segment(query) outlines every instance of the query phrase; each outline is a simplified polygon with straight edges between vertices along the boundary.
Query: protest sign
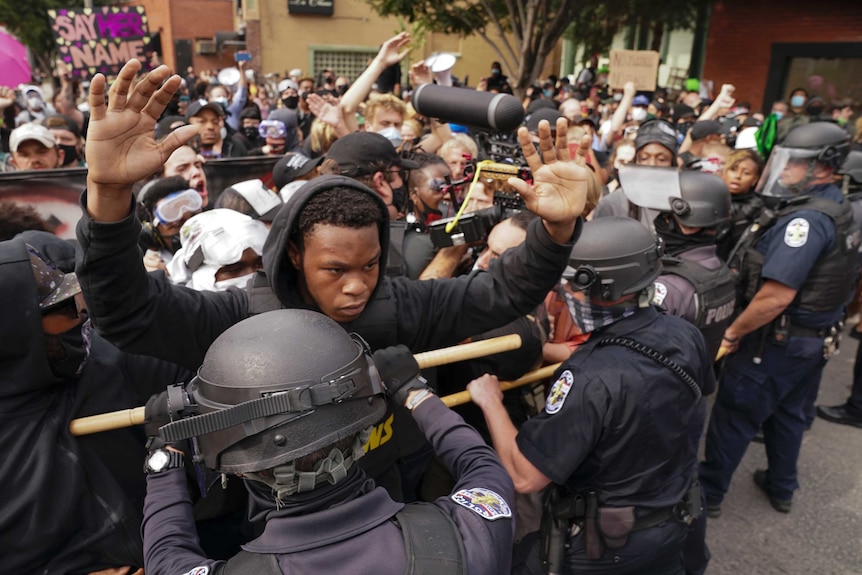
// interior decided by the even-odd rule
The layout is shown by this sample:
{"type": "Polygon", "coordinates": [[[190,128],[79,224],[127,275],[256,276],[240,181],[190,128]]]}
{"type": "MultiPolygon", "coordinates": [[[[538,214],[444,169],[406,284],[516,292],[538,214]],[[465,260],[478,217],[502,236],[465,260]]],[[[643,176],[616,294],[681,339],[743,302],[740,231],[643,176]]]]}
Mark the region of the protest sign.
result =
{"type": "Polygon", "coordinates": [[[634,82],[636,91],[655,91],[659,62],[659,52],[651,51],[623,50],[612,50],[610,55],[609,76],[609,85],[611,89],[622,89],[628,81],[634,82]]]}
{"type": "Polygon", "coordinates": [[[134,7],[103,7],[92,9],[64,9],[48,11],[53,32],[58,46],[59,58],[71,68],[73,76],[82,77],[90,77],[97,73],[109,75],[116,74],[125,62],[134,58],[140,59],[146,66],[147,55],[151,39],[147,24],[148,19],[142,6],[134,7]]]}

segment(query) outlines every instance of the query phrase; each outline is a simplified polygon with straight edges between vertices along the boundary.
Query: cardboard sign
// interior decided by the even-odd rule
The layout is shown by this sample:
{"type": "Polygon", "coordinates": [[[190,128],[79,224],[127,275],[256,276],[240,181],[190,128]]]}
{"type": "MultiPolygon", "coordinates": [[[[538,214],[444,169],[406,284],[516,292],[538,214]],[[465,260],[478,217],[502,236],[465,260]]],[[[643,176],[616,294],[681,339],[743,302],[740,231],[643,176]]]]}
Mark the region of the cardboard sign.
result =
{"type": "Polygon", "coordinates": [[[64,9],[48,11],[53,32],[58,46],[59,56],[72,70],[73,75],[79,77],[90,77],[97,73],[115,75],[126,62],[134,58],[140,59],[144,64],[144,69],[148,69],[146,53],[151,40],[144,8],[136,5],[136,7],[102,7],[94,9],[64,9]]]}
{"type": "Polygon", "coordinates": [[[611,89],[622,89],[628,81],[635,82],[635,89],[639,91],[654,91],[656,87],[657,74],[659,63],[659,53],[655,51],[612,50],[610,54],[609,75],[609,85],[611,89]]]}

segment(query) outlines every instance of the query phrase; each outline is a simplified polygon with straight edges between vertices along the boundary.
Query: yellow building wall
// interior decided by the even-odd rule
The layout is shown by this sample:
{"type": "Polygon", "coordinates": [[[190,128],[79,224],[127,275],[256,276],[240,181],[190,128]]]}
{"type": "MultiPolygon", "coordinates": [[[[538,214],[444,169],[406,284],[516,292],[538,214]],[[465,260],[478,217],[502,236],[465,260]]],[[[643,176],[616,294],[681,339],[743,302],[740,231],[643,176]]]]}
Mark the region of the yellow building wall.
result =
{"type": "MultiPolygon", "coordinates": [[[[317,46],[377,49],[381,43],[401,30],[403,26],[394,18],[382,18],[373,12],[368,4],[359,0],[334,0],[334,14],[330,16],[288,14],[287,0],[254,0],[259,16],[261,50],[259,64],[262,72],[283,74],[294,68],[301,68],[306,75],[312,72],[312,47],[317,46]]],[[[454,52],[460,56],[452,71],[454,75],[462,79],[469,75],[469,86],[475,86],[479,79],[490,74],[490,63],[499,59],[493,49],[478,36],[462,37],[428,33],[423,41],[414,42],[414,49],[408,56],[411,64],[419,61],[436,52],[454,52]]],[[[555,73],[559,70],[562,49],[559,45],[546,62],[542,77],[555,73]]],[[[404,20],[404,24],[409,30],[409,24],[404,20]]]]}

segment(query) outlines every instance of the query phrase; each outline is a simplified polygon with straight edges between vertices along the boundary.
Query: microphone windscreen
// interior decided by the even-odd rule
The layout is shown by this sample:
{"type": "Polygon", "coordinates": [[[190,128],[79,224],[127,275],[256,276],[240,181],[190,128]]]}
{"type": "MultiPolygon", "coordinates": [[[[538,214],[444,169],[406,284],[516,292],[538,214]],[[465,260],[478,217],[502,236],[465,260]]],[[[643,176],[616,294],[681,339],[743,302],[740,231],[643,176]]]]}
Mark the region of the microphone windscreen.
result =
{"type": "Polygon", "coordinates": [[[414,91],[411,101],[415,110],[423,116],[437,118],[444,121],[502,132],[514,132],[524,121],[524,110],[519,100],[512,95],[483,92],[464,88],[441,86],[429,83],[424,84],[414,91]]]}

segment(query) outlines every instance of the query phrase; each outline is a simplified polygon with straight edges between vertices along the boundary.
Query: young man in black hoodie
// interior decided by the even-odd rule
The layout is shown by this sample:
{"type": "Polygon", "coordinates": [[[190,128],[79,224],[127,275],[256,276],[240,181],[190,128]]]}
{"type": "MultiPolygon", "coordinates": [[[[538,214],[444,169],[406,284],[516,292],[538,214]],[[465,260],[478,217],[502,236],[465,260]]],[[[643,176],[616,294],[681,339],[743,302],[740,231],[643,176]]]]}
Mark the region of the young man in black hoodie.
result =
{"type": "MultiPolygon", "coordinates": [[[[275,217],[264,251],[264,272],[251,281],[247,290],[205,293],[172,286],[162,274],[146,275],[136,246],[140,226],[134,217],[131,184],[155,171],[174,149],[195,135],[195,127],[181,127],[159,143],[151,136],[156,119],[181,82],[165,66],[152,71],[132,89],[131,82],[141,66],[132,60],[122,70],[105,103],[105,79],[97,75],[91,84],[90,99],[93,110],[88,142],[88,189],[82,198],[84,213],[78,227],[79,247],[78,276],[93,318],[103,336],[125,350],[160,357],[196,370],[210,344],[221,332],[250,315],[282,307],[311,309],[327,314],[349,331],[358,333],[375,349],[403,343],[416,352],[454,344],[474,334],[496,328],[530,312],[558,281],[580,229],[579,218],[584,206],[589,175],[585,168],[569,160],[564,119],[560,119],[556,147],[546,122],[540,128],[540,152],[533,146],[525,129],[518,135],[534,177],[534,186],[512,179],[530,209],[543,218],[530,226],[524,245],[505,254],[487,273],[429,282],[384,278],[379,271],[389,245],[386,206],[375,192],[348,177],[319,177],[300,189],[275,217]],[[337,189],[343,198],[369,196],[381,212],[376,223],[343,221],[346,201],[310,209],[317,196],[337,189]],[[323,215],[303,230],[303,217],[311,210],[323,215]]],[[[378,445],[399,443],[385,427],[380,431],[378,445]]]]}

